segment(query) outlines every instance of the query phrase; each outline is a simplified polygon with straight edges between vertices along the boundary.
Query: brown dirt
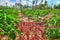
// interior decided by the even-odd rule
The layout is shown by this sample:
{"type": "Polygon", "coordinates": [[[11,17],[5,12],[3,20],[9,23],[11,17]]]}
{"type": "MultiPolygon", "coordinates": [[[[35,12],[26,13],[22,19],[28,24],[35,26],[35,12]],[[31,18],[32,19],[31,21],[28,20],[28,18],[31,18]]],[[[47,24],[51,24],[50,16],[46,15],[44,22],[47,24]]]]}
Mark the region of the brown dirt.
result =
{"type": "MultiPolygon", "coordinates": [[[[19,17],[18,15],[20,21],[29,22],[34,22],[34,19],[30,19],[24,15],[23,14],[19,9],[18,13],[19,17]]],[[[38,17],[41,18],[41,19],[40,23],[41,21],[45,22],[43,21],[48,20],[52,18],[52,14],[50,13],[48,14],[43,17],[38,17]]]]}
{"type": "MultiPolygon", "coordinates": [[[[34,20],[30,19],[24,15],[23,15],[21,11],[17,11],[20,13],[18,13],[19,21],[26,22],[34,22],[34,20]]],[[[53,16],[50,14],[47,15],[43,17],[39,17],[43,20],[40,21],[42,22],[47,19],[48,20],[53,16]]],[[[0,34],[0,40],[9,40],[9,37],[7,36],[1,36],[0,34]]],[[[16,40],[25,40],[22,38],[24,35],[24,37],[28,36],[24,34],[22,37],[21,38],[23,39],[19,39],[19,36],[17,36],[16,40]]],[[[30,31],[29,30],[30,35],[29,33],[29,37],[33,36],[33,34],[36,34],[34,32],[30,31]]],[[[39,37],[38,32],[40,31],[37,31],[37,34],[39,37]]],[[[29,38],[32,40],[34,39],[29,38]]],[[[33,30],[35,30],[34,27],[33,30]]],[[[35,37],[37,38],[37,36],[35,37]]],[[[27,30],[28,30],[28,29],[27,28],[27,30]]],[[[41,36],[41,35],[40,34],[40,36],[41,36]]],[[[26,38],[26,40],[27,40],[27,39],[26,38]]],[[[36,39],[36,40],[37,40],[38,39],[36,39]]],[[[46,40],[47,40],[47,39],[46,38],[46,40]]]]}
{"type": "Polygon", "coordinates": [[[30,19],[24,15],[23,14],[21,11],[18,11],[18,15],[20,16],[18,16],[20,21],[27,22],[34,22],[34,20],[30,19]]]}
{"type": "MultiPolygon", "coordinates": [[[[47,39],[45,39],[43,37],[41,37],[42,35],[41,29],[39,31],[37,27],[38,27],[38,24],[39,24],[39,25],[42,26],[40,25],[40,22],[36,24],[34,23],[34,20],[31,19],[28,19],[29,18],[22,14],[22,12],[20,10],[18,14],[19,16],[18,16],[20,21],[23,21],[20,23],[20,26],[19,26],[22,32],[23,32],[22,38],[21,36],[19,40],[21,39],[21,40],[47,40],[47,39]],[[31,26],[31,25],[37,25],[37,26],[31,26]],[[22,28],[21,23],[24,27],[22,28]],[[30,30],[31,27],[32,31],[30,30]],[[28,31],[28,34],[27,34],[27,31],[28,31]],[[23,24],[25,23],[26,25],[23,24]],[[35,39],[35,37],[37,38],[35,39]],[[32,23],[30,24],[30,23],[32,23]],[[37,31],[36,30],[37,29],[37,31]],[[37,34],[35,35],[35,34],[37,34]],[[30,38],[30,37],[32,37],[30,38]],[[27,23],[27,24],[26,23],[27,23]],[[35,32],[34,32],[35,31],[35,32]],[[34,35],[34,36],[33,36],[34,35]],[[36,36],[37,35],[37,36],[36,36]],[[28,39],[27,39],[28,38],[28,39]]],[[[44,20],[44,17],[42,17],[42,20],[44,20]]],[[[39,28],[40,28],[40,27],[39,28]]]]}

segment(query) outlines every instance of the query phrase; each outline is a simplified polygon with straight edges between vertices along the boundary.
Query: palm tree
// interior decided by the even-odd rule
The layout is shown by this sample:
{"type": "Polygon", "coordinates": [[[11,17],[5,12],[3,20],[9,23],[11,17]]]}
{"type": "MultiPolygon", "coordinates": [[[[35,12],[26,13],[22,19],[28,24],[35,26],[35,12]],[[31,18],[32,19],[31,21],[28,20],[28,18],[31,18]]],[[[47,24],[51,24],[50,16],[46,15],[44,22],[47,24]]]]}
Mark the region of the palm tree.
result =
{"type": "Polygon", "coordinates": [[[32,3],[32,8],[34,8],[35,0],[33,0],[32,3]]]}
{"type": "Polygon", "coordinates": [[[43,1],[45,0],[41,0],[41,4],[43,1]]]}
{"type": "Polygon", "coordinates": [[[39,0],[35,0],[37,6],[38,1],[39,0]]]}
{"type": "Polygon", "coordinates": [[[26,2],[27,4],[27,9],[29,5],[29,0],[25,0],[28,2],[26,2]]]}
{"type": "Polygon", "coordinates": [[[14,7],[20,10],[23,5],[19,3],[14,3],[16,4],[12,7],[14,7]]]}
{"type": "Polygon", "coordinates": [[[7,8],[7,4],[8,4],[6,1],[6,6],[7,8]]]}
{"type": "Polygon", "coordinates": [[[20,5],[19,3],[20,6],[20,10],[21,8],[21,0],[19,0],[20,1],[20,5]]]}

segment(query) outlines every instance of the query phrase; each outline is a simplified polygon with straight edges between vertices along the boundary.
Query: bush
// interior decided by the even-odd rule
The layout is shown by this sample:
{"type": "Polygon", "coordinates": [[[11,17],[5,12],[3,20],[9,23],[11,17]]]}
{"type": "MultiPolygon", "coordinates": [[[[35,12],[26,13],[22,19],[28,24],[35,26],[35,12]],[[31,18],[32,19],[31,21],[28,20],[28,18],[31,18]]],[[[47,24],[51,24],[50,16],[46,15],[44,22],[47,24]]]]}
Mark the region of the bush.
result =
{"type": "Polygon", "coordinates": [[[58,28],[50,28],[46,29],[46,34],[49,39],[59,39],[60,37],[60,32],[58,28]]]}
{"type": "Polygon", "coordinates": [[[35,9],[37,10],[31,9],[22,9],[22,13],[29,18],[36,20],[34,21],[39,21],[41,19],[38,17],[43,17],[50,12],[48,11],[50,10],[41,10],[35,9]]]}
{"type": "Polygon", "coordinates": [[[18,16],[17,18],[18,14],[17,16],[18,11],[14,9],[14,11],[10,9],[0,9],[0,31],[1,29],[0,35],[7,35],[13,40],[15,40],[16,36],[16,34],[17,32],[20,36],[21,34],[20,30],[15,27],[16,25],[17,27],[18,21],[18,16]]]}

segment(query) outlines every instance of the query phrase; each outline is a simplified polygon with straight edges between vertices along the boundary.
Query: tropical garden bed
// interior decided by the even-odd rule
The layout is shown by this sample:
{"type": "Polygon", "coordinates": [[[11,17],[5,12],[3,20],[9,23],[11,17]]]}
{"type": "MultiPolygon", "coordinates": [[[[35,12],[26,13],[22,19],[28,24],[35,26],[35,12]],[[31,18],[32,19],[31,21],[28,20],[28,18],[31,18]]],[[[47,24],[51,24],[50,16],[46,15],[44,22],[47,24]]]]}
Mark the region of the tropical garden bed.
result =
{"type": "Polygon", "coordinates": [[[36,10],[30,9],[22,9],[22,10],[18,12],[18,10],[13,8],[9,8],[3,7],[5,8],[0,8],[0,40],[60,40],[60,28],[59,30],[60,26],[60,12],[56,12],[59,11],[60,11],[59,9],[51,9],[53,10],[49,9],[45,10],[40,10],[34,9],[36,10]],[[32,20],[33,20],[33,21],[32,22],[32,20]]]}

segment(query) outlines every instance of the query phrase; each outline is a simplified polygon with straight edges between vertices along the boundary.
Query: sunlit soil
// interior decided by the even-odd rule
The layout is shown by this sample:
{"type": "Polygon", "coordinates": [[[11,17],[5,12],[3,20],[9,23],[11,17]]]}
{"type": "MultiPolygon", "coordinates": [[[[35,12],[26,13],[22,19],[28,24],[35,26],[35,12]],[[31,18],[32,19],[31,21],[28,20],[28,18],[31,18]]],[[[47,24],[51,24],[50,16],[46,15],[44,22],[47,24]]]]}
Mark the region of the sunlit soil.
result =
{"type": "Polygon", "coordinates": [[[37,23],[33,22],[21,22],[19,27],[23,34],[20,38],[22,40],[45,40],[46,38],[45,39],[44,34],[43,27],[37,23]]]}

